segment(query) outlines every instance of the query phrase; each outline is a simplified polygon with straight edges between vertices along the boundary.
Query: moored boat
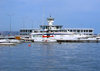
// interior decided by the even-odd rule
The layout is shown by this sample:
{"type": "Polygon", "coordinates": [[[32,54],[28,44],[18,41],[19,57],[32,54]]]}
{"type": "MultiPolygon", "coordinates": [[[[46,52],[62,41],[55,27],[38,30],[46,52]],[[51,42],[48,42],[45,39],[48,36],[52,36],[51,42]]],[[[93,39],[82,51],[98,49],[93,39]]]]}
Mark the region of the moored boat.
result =
{"type": "Polygon", "coordinates": [[[62,29],[62,25],[55,25],[53,24],[54,20],[55,19],[50,16],[48,19],[47,17],[48,25],[40,25],[40,29],[31,29],[33,30],[27,29],[29,30],[25,29],[20,30],[20,34],[23,36],[28,36],[28,38],[26,39],[33,40],[35,42],[58,42],[59,40],[64,41],[73,42],[71,41],[76,42],[78,42],[83,41],[81,42],[88,41],[86,42],[91,41],[99,41],[100,39],[99,40],[100,37],[94,36],[93,30],[94,31],[92,28],[75,28],[77,29],[73,28],[74,29],[71,28],[67,29],[69,28],[65,29],[62,29]]]}
{"type": "Polygon", "coordinates": [[[20,43],[21,43],[21,41],[14,38],[14,36],[6,36],[4,37],[0,37],[0,45],[14,45],[20,43]]]}

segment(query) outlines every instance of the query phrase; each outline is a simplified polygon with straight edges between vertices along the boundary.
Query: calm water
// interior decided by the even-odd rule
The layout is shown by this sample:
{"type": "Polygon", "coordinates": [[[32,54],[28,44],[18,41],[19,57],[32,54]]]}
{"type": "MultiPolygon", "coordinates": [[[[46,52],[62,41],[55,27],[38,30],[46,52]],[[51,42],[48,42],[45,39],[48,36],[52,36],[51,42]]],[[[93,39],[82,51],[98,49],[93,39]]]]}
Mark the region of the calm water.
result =
{"type": "Polygon", "coordinates": [[[100,71],[100,43],[64,43],[60,44],[56,43],[22,43],[24,44],[19,44],[15,46],[0,46],[0,71],[100,71]],[[28,44],[31,44],[31,47],[28,47],[28,44]]]}

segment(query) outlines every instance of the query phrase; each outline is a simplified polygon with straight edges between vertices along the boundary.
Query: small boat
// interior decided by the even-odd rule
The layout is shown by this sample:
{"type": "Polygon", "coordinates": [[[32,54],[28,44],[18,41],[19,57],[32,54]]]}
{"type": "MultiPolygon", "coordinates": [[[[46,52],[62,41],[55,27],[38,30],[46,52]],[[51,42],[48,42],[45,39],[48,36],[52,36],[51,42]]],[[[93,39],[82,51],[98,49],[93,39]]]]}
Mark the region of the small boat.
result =
{"type": "Polygon", "coordinates": [[[6,36],[5,39],[6,39],[11,43],[21,43],[21,41],[16,39],[15,40],[15,36],[6,36]]]}
{"type": "Polygon", "coordinates": [[[5,36],[7,37],[0,37],[0,45],[14,45],[20,43],[21,43],[21,41],[14,38],[15,37],[11,37],[5,36]]]}
{"type": "Polygon", "coordinates": [[[0,45],[15,45],[17,43],[13,43],[8,40],[10,39],[0,39],[0,45]]]}

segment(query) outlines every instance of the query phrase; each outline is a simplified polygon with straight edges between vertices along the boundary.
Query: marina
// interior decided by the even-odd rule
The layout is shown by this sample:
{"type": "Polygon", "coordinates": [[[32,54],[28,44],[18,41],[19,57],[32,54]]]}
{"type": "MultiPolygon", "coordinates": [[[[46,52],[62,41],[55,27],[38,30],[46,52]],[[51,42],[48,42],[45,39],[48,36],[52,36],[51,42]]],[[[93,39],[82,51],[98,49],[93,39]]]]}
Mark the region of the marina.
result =
{"type": "Polygon", "coordinates": [[[54,25],[54,18],[53,18],[50,16],[51,17],[47,18],[48,25],[40,25],[40,28],[38,29],[32,29],[28,28],[28,29],[26,28],[20,29],[20,35],[10,36],[2,36],[1,34],[0,39],[0,45],[4,45],[2,44],[6,45],[24,43],[33,42],[31,43],[36,42],[42,42],[46,43],[49,42],[47,43],[55,42],[59,42],[57,43],[62,42],[60,43],[65,42],[80,42],[85,43],[83,42],[89,43],[93,42],[98,43],[100,42],[100,35],[97,34],[96,36],[94,33],[94,29],[92,28],[69,28],[63,29],[62,27],[64,26],[60,25],[54,25]]]}
{"type": "Polygon", "coordinates": [[[64,26],[60,25],[54,25],[54,18],[53,18],[50,16],[51,17],[47,18],[48,25],[40,25],[40,28],[38,29],[32,29],[28,28],[28,29],[26,28],[20,29],[20,35],[10,36],[4,36],[6,37],[0,36],[0,45],[5,44],[3,45],[8,44],[6,45],[11,44],[16,44],[21,43],[25,42],[23,43],[29,42],[33,42],[31,43],[36,42],[45,42],[45,43],[49,42],[47,43],[52,42],[85,42],[90,43],[88,42],[93,42],[97,43],[100,42],[100,35],[96,34],[98,35],[94,35],[94,29],[90,28],[69,28],[63,29],[62,27],[64,26]]]}
{"type": "Polygon", "coordinates": [[[54,18],[53,18],[50,16],[51,17],[47,18],[48,25],[40,25],[40,29],[25,29],[25,28],[20,30],[20,35],[22,39],[26,40],[27,38],[28,41],[37,42],[100,42],[100,36],[98,35],[94,35],[94,29],[90,28],[69,28],[63,29],[62,27],[64,26],[60,25],[54,25],[54,18]]]}
{"type": "Polygon", "coordinates": [[[100,71],[100,0],[0,0],[0,71],[100,71]]]}

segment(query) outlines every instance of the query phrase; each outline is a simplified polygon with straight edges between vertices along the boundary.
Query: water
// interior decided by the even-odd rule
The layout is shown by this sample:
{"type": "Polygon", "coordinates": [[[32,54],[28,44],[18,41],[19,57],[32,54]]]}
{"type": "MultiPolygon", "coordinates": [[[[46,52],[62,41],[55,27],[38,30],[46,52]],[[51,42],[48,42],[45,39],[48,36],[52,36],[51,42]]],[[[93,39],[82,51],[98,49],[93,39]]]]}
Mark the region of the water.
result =
{"type": "Polygon", "coordinates": [[[100,71],[100,43],[64,43],[60,44],[56,43],[22,43],[24,44],[19,44],[15,46],[0,46],[0,71],[100,71]],[[32,44],[31,45],[29,48],[28,44],[32,44]]]}

